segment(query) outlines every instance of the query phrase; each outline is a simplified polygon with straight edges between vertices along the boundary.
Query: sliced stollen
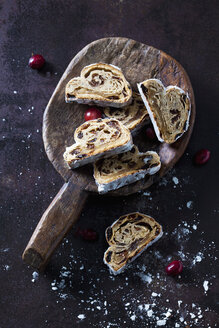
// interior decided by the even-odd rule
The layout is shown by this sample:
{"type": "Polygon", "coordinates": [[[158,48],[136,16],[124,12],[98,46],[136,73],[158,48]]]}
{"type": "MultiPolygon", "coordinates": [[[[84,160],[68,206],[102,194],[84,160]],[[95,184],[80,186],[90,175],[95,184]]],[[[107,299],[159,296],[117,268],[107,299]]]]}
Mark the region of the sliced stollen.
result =
{"type": "Polygon", "coordinates": [[[104,108],[103,111],[106,117],[113,118],[115,118],[121,122],[127,127],[128,127],[131,132],[135,131],[140,128],[143,124],[145,124],[150,121],[149,115],[145,106],[139,93],[135,92],[133,92],[132,96],[132,100],[131,104],[126,106],[119,109],[112,108],[108,107],[104,108]]]}
{"type": "Polygon", "coordinates": [[[141,96],[148,111],[151,120],[155,130],[155,132],[159,141],[168,143],[170,144],[174,142],[183,135],[183,133],[188,130],[191,107],[191,103],[187,93],[179,87],[175,86],[169,86],[165,88],[161,81],[157,79],[149,79],[142,82],[137,85],[141,96]]]}
{"type": "Polygon", "coordinates": [[[145,153],[140,153],[136,145],[129,151],[121,154],[115,155],[109,158],[101,159],[94,163],[94,175],[95,181],[98,187],[98,192],[103,193],[120,188],[123,186],[127,185],[144,178],[147,174],[152,175],[159,171],[161,164],[159,155],[153,151],[148,151],[145,153]]]}
{"type": "Polygon", "coordinates": [[[92,120],[84,123],[75,130],[74,137],[76,143],[71,146],[66,148],[63,156],[70,168],[75,168],[95,161],[103,157],[109,157],[113,155],[128,151],[133,147],[132,137],[130,131],[121,123],[115,119],[98,119],[96,120],[92,120]]]}
{"type": "Polygon", "coordinates": [[[122,272],[127,264],[131,262],[145,250],[151,245],[159,239],[160,239],[163,233],[161,225],[157,222],[151,217],[147,215],[136,212],[122,216],[109,227],[106,230],[106,240],[110,246],[104,254],[104,263],[109,266],[110,271],[114,274],[118,274],[122,272]]]}
{"type": "Polygon", "coordinates": [[[84,67],[81,72],[80,77],[76,77],[72,79],[67,83],[65,91],[65,99],[67,103],[76,102],[86,104],[96,104],[100,106],[110,106],[119,108],[123,106],[128,105],[132,100],[132,90],[129,83],[125,78],[123,74],[119,68],[115,66],[103,63],[96,63],[84,67]]]}

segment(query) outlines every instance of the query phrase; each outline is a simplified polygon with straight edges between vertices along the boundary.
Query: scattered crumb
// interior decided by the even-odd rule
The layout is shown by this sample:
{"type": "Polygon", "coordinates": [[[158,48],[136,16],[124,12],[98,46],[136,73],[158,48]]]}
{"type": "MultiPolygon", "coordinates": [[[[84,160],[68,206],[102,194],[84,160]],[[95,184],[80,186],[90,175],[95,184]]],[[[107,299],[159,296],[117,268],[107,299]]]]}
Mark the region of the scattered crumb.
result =
{"type": "Polygon", "coordinates": [[[78,318],[81,320],[85,319],[85,315],[84,314],[80,314],[79,313],[78,318]]]}
{"type": "Polygon", "coordinates": [[[198,253],[195,257],[192,263],[194,266],[197,262],[201,262],[203,259],[203,254],[200,252],[198,252],[198,253]]]}
{"type": "Polygon", "coordinates": [[[32,274],[32,282],[36,282],[34,281],[38,280],[39,275],[35,270],[32,274]]]}
{"type": "Polygon", "coordinates": [[[157,322],[157,326],[162,326],[166,325],[166,320],[164,319],[162,320],[158,320],[157,322]]]}
{"type": "Polygon", "coordinates": [[[193,209],[193,201],[188,201],[186,205],[188,209],[193,209]]]}
{"type": "Polygon", "coordinates": [[[208,286],[209,282],[208,281],[204,281],[203,285],[205,293],[208,291],[209,287],[208,286]]]}
{"type": "Polygon", "coordinates": [[[129,318],[133,321],[135,321],[136,317],[135,313],[134,315],[133,315],[129,318]]]}
{"type": "Polygon", "coordinates": [[[179,181],[177,177],[173,177],[172,179],[175,185],[176,185],[180,182],[179,181]]]}

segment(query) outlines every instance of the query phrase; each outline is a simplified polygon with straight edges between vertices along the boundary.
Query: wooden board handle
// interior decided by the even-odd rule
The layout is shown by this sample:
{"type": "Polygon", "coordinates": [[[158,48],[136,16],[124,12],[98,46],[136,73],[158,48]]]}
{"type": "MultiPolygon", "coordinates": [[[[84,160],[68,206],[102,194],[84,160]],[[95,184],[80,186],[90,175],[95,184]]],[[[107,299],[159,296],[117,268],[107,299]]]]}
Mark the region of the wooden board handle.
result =
{"type": "Polygon", "coordinates": [[[77,220],[80,214],[88,194],[78,186],[69,181],[70,182],[65,183],[44,213],[37,226],[22,256],[23,259],[26,263],[39,270],[43,269],[52,254],[72,226],[77,220]]]}

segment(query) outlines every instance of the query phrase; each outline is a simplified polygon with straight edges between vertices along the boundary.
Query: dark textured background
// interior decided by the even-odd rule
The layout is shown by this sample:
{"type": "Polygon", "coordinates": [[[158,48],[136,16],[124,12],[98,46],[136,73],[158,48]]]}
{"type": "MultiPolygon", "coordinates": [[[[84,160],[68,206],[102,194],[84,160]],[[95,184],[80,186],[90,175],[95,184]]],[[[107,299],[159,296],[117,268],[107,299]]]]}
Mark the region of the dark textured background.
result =
{"type": "Polygon", "coordinates": [[[216,327],[219,318],[217,313],[218,289],[216,258],[216,243],[218,239],[218,146],[218,35],[219,1],[133,0],[29,1],[8,0],[0,2],[0,106],[0,239],[0,328],[75,327],[156,327],[156,317],[148,317],[147,312],[138,310],[138,304],[153,303],[150,296],[153,291],[161,294],[153,309],[155,316],[161,318],[168,306],[173,310],[171,319],[167,322],[166,327],[195,327],[216,327]],[[41,134],[42,115],[46,105],[65,68],[76,53],[89,42],[106,36],[122,36],[131,38],[163,50],[178,60],[189,74],[195,93],[197,109],[197,117],[192,137],[185,154],[172,172],[160,183],[150,188],[150,197],[140,193],[124,198],[89,197],[77,226],[94,228],[99,234],[98,242],[88,243],[75,236],[74,229],[53,256],[45,272],[32,283],[33,270],[22,263],[21,255],[40,217],[64,182],[53,168],[45,155],[41,134]],[[112,279],[102,261],[102,255],[107,246],[104,237],[105,228],[121,215],[136,210],[154,216],[163,226],[165,233],[164,238],[140,258],[124,274],[112,279]],[[185,268],[182,278],[173,279],[165,277],[164,268],[171,258],[182,258],[185,268]],[[208,148],[211,152],[211,159],[205,166],[198,168],[192,164],[192,156],[199,148],[208,148]],[[40,72],[29,69],[27,62],[32,52],[43,54],[47,62],[45,68],[40,72]],[[147,271],[153,275],[153,281],[149,284],[138,277],[138,269],[143,274],[143,265],[147,266],[147,271]],[[201,262],[191,267],[191,262],[200,250],[203,255],[201,262]],[[181,230],[185,220],[190,228],[189,236],[181,230]],[[209,291],[204,295],[203,280],[209,281],[209,291]],[[172,180],[173,175],[179,179],[179,184],[175,186],[172,180]],[[188,314],[196,311],[197,322],[188,314]],[[195,221],[199,223],[197,231],[191,228],[195,221]],[[192,201],[193,206],[190,210],[186,205],[188,201],[192,201]],[[83,321],[78,318],[79,313],[87,316],[83,321]],[[201,307],[202,317],[198,318],[198,307],[201,307]],[[181,233],[183,237],[177,238],[175,231],[181,233]],[[182,306],[178,307],[178,300],[183,300],[182,306]],[[186,322],[180,322],[180,315],[186,322]],[[133,313],[137,318],[131,320],[133,313]]]}

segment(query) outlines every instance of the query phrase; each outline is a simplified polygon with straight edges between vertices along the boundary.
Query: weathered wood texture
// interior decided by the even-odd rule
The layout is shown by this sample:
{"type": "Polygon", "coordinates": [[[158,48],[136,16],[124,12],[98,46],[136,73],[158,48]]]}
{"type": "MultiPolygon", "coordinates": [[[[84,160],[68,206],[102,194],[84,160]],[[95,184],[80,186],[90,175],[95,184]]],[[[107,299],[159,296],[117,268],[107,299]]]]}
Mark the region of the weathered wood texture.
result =
{"type": "Polygon", "coordinates": [[[179,63],[163,52],[154,48],[126,38],[105,38],[93,42],[80,51],[70,63],[55,90],[44,113],[43,128],[43,136],[46,153],[56,169],[62,176],[66,182],[44,214],[40,221],[23,254],[23,259],[29,264],[39,269],[44,267],[50,256],[79,216],[88,192],[98,192],[93,177],[93,166],[87,166],[74,170],[70,170],[62,157],[66,147],[74,143],[73,132],[83,121],[84,110],[89,106],[76,104],[66,104],[64,95],[66,83],[72,78],[79,75],[82,68],[87,65],[97,62],[113,64],[120,67],[134,90],[137,90],[136,83],[154,77],[161,79],[165,86],[176,85],[188,92],[192,105],[192,110],[189,129],[184,136],[172,145],[157,142],[151,143],[147,142],[143,129],[134,139],[134,143],[139,146],[140,151],[156,150],[161,158],[162,166],[159,173],[109,193],[113,195],[127,195],[147,188],[160,178],[177,162],[184,152],[192,132],[195,118],[195,104],[193,90],[187,74],[179,63]]]}
{"type": "Polygon", "coordinates": [[[70,179],[69,182],[65,183],[43,215],[36,228],[23,254],[22,258],[26,263],[39,270],[43,270],[51,255],[80,215],[82,209],[87,197],[87,192],[86,192],[76,185],[70,179]]]}
{"type": "Polygon", "coordinates": [[[85,167],[70,171],[63,159],[63,153],[66,147],[74,143],[73,135],[75,128],[84,122],[83,115],[88,106],[74,103],[70,104],[65,103],[65,99],[64,95],[66,83],[72,78],[79,75],[82,68],[87,65],[97,62],[102,62],[116,65],[121,68],[125,76],[132,86],[133,90],[137,90],[136,83],[149,78],[156,78],[161,79],[165,86],[171,85],[176,85],[188,92],[192,105],[192,112],[190,120],[190,127],[186,134],[175,143],[171,145],[157,143],[149,144],[144,136],[144,130],[133,140],[139,147],[140,151],[144,151],[152,149],[156,149],[161,156],[162,166],[160,173],[153,177],[147,178],[140,181],[112,192],[109,194],[120,195],[131,194],[148,187],[159,177],[164,175],[177,162],[184,152],[190,138],[195,118],[195,102],[192,87],[188,77],[185,71],[179,63],[170,56],[159,50],[136,41],[124,38],[104,38],[91,43],[84,48],[73,58],[62,77],[51,98],[45,111],[43,123],[43,134],[45,149],[50,160],[56,169],[67,182],[71,176],[75,184],[81,185],[80,181],[82,176],[85,178],[83,188],[88,191],[97,192],[97,188],[94,181],[91,167],[85,167]]]}

